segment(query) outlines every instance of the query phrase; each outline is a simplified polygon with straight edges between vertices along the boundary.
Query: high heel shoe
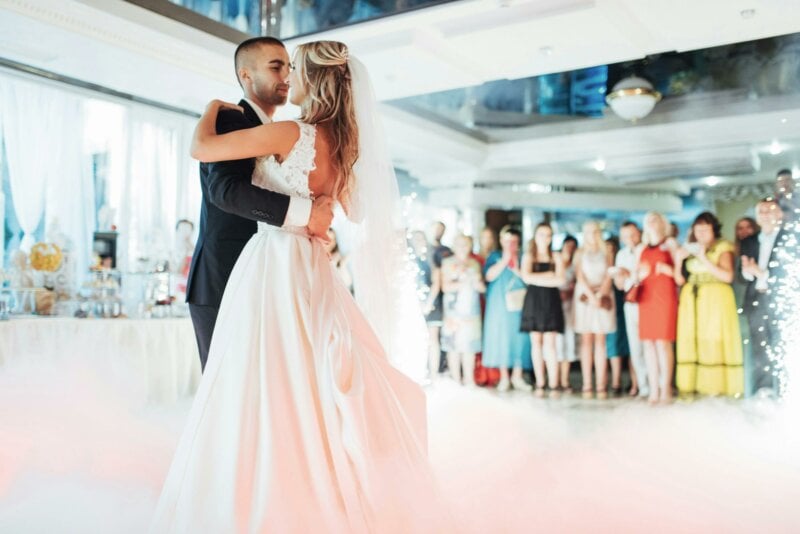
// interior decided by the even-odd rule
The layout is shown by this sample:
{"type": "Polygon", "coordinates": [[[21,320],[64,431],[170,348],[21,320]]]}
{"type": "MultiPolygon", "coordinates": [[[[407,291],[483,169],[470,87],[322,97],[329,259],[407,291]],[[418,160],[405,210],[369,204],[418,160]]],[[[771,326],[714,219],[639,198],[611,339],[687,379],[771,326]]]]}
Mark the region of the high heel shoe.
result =
{"type": "Polygon", "coordinates": [[[524,379],[520,377],[513,377],[511,380],[511,384],[515,390],[529,392],[533,390],[533,387],[524,381],[524,379]]]}

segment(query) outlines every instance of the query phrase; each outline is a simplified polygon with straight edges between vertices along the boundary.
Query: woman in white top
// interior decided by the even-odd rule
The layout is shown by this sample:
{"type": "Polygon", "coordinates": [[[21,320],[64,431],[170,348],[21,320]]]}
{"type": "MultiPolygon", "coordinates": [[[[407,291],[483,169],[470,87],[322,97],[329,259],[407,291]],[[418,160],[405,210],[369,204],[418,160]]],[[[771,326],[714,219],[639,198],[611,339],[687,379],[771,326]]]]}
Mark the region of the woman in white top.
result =
{"type": "Polygon", "coordinates": [[[612,281],[608,270],[614,263],[606,249],[598,223],[589,220],[583,226],[583,243],[576,256],[575,265],[577,279],[574,298],[574,330],[581,336],[580,353],[583,386],[582,391],[584,398],[592,398],[592,372],[593,362],[595,366],[597,398],[607,398],[607,361],[606,334],[616,331],[615,305],[612,296],[612,281]]]}

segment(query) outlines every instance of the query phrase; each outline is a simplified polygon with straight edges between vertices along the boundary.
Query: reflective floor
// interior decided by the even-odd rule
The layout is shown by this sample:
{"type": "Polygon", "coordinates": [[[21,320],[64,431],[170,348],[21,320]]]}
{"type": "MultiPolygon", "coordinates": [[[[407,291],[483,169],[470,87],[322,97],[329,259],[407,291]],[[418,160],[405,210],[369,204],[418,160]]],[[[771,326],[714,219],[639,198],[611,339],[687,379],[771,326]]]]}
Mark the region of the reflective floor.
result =
{"type": "MultiPolygon", "coordinates": [[[[769,401],[737,401],[710,399],[656,407],[625,399],[587,401],[571,395],[557,400],[534,398],[531,394],[462,388],[445,379],[428,389],[430,420],[430,454],[445,492],[452,497],[454,509],[475,532],[676,532],[791,532],[800,527],[796,503],[800,501],[800,459],[795,415],[769,401]]],[[[190,402],[165,407],[132,405],[124,387],[84,369],[5,369],[0,370],[0,532],[144,532],[190,402]]]]}

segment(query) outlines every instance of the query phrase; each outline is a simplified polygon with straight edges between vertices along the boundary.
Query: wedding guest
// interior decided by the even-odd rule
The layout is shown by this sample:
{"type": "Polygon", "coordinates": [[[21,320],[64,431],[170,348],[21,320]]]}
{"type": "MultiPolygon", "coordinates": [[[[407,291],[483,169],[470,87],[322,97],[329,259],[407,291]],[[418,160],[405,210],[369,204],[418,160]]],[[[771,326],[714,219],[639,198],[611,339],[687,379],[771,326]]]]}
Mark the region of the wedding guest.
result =
{"type": "Polygon", "coordinates": [[[616,330],[615,304],[612,295],[612,285],[608,269],[614,264],[604,244],[599,223],[592,221],[584,222],[582,244],[577,253],[575,261],[577,279],[574,298],[575,322],[575,330],[581,337],[580,354],[582,377],[582,394],[584,398],[592,398],[592,370],[594,366],[597,399],[607,399],[607,361],[606,336],[616,330]]]}
{"type": "Polygon", "coordinates": [[[538,397],[543,397],[545,392],[545,369],[551,395],[557,395],[559,384],[559,372],[556,351],[557,334],[564,332],[564,319],[559,287],[565,283],[564,266],[560,254],[552,250],[553,229],[548,223],[539,223],[536,228],[527,253],[522,256],[522,278],[528,285],[523,306],[520,330],[530,335],[534,373],[536,388],[535,392],[538,397]]]}
{"type": "Polygon", "coordinates": [[[639,312],[639,334],[648,370],[648,381],[650,392],[648,399],[651,404],[660,402],[667,403],[672,400],[672,378],[674,370],[674,357],[673,344],[676,338],[677,310],[678,305],[677,288],[674,276],[676,263],[674,256],[677,244],[669,235],[669,223],[663,215],[657,212],[650,212],[645,215],[643,241],[645,246],[640,255],[636,271],[639,282],[638,296],[639,312]]]}
{"type": "MultiPolygon", "coordinates": [[[[743,308],[746,288],[748,283],[742,275],[741,264],[741,245],[742,241],[749,237],[758,233],[760,229],[755,219],[748,217],[742,217],[736,223],[735,229],[734,256],[735,266],[733,288],[737,306],[737,310],[743,308]]],[[[743,339],[748,339],[749,337],[746,326],[746,321],[743,316],[740,321],[740,329],[743,339]]],[[[745,371],[745,384],[747,388],[747,371],[745,371]]],[[[745,362],[751,361],[749,357],[745,354],[745,362]]],[[[745,352],[749,351],[749,347],[745,346],[745,352]]]]}
{"type": "Polygon", "coordinates": [[[631,389],[628,395],[633,396],[647,397],[649,393],[647,369],[639,336],[639,307],[636,298],[636,266],[643,248],[641,231],[633,221],[625,221],[620,229],[620,239],[623,246],[616,255],[614,283],[617,289],[623,291],[629,298],[624,302],[623,311],[625,328],[630,356],[630,363],[631,389]]]}
{"type": "Polygon", "coordinates": [[[444,295],[444,321],[442,331],[442,348],[447,354],[449,370],[452,378],[458,383],[462,383],[462,368],[463,370],[463,384],[475,386],[474,373],[476,354],[481,351],[482,330],[480,296],[486,289],[483,281],[480,263],[471,256],[473,242],[471,237],[460,235],[454,240],[454,255],[442,261],[442,279],[444,295]]]}
{"type": "MultiPolygon", "coordinates": [[[[175,229],[176,235],[176,240],[173,255],[173,259],[170,266],[172,271],[176,276],[176,289],[179,294],[183,294],[185,298],[188,277],[190,269],[195,246],[194,239],[194,223],[187,219],[181,219],[177,221],[175,229]]],[[[177,298],[179,302],[185,299],[177,298]]]]}
{"type": "Polygon", "coordinates": [[[750,217],[742,217],[736,222],[735,229],[735,251],[738,256],[741,252],[741,244],[743,240],[758,233],[760,229],[756,220],[750,217]]]}
{"type": "Polygon", "coordinates": [[[353,282],[349,267],[348,258],[341,253],[335,231],[330,227],[327,232],[328,242],[326,246],[326,250],[329,256],[330,260],[333,264],[337,273],[344,284],[352,293],[353,289],[353,282]]]}
{"type": "Polygon", "coordinates": [[[484,264],[489,255],[498,249],[497,237],[493,229],[489,227],[484,227],[481,231],[479,237],[479,249],[478,256],[481,257],[484,264]]]}
{"type": "Polygon", "coordinates": [[[790,169],[782,169],[777,172],[774,188],[774,196],[778,204],[783,212],[785,221],[796,221],[800,216],[800,195],[794,195],[796,183],[790,169]]]}
{"type": "Polygon", "coordinates": [[[735,298],[731,284],[734,278],[734,246],[721,238],[721,223],[711,212],[703,212],[694,219],[689,235],[689,243],[676,251],[676,264],[686,259],[687,278],[676,268],[676,280],[681,287],[678,314],[676,385],[680,393],[692,393],[735,396],[743,394],[744,388],[742,348],[735,298]]]}
{"type": "MultiPolygon", "coordinates": [[[[498,249],[496,232],[490,227],[484,227],[479,234],[479,253],[472,255],[480,262],[482,271],[490,254],[498,249]]],[[[494,387],[499,383],[500,377],[500,373],[499,369],[484,366],[482,352],[479,352],[476,358],[475,367],[475,380],[478,385],[494,387]]],[[[485,294],[481,294],[481,306],[482,318],[485,313],[485,294]]]]}
{"type": "Polygon", "coordinates": [[[439,375],[441,353],[440,340],[440,330],[443,318],[441,306],[437,308],[436,303],[440,298],[441,289],[439,277],[434,278],[431,258],[426,236],[422,231],[414,231],[411,235],[411,244],[417,269],[417,289],[428,330],[428,371],[430,380],[435,380],[439,375]]]}
{"type": "Polygon", "coordinates": [[[669,227],[668,236],[670,237],[677,243],[680,235],[680,231],[678,226],[675,222],[671,222],[669,223],[669,227]]]}
{"type": "Polygon", "coordinates": [[[558,334],[557,345],[557,359],[559,363],[559,381],[561,390],[566,393],[571,393],[572,389],[570,385],[570,371],[572,362],[578,361],[576,346],[576,334],[574,328],[574,316],[573,303],[576,280],[574,259],[578,246],[577,239],[571,235],[567,235],[562,242],[560,254],[564,264],[565,282],[560,288],[560,293],[564,318],[564,334],[558,334]]]}
{"type": "MultiPolygon", "coordinates": [[[[611,370],[611,395],[618,396],[622,394],[621,376],[624,361],[629,360],[630,352],[624,314],[624,292],[612,284],[612,296],[615,306],[616,323],[617,327],[615,331],[608,334],[606,338],[607,355],[611,370]]],[[[613,236],[605,241],[607,252],[614,262],[619,250],[619,240],[613,236]]],[[[613,275],[616,269],[612,266],[609,271],[613,275]]]]}
{"type": "Polygon", "coordinates": [[[525,284],[521,277],[519,256],[521,239],[521,233],[515,228],[507,226],[501,230],[500,239],[501,251],[496,251],[490,255],[484,268],[484,275],[487,282],[486,314],[484,328],[483,365],[500,369],[500,381],[497,386],[498,391],[507,391],[512,385],[516,390],[531,391],[532,387],[523,379],[523,369],[531,370],[529,336],[519,331],[521,315],[525,292],[525,284]],[[509,368],[513,369],[509,378],[509,368]]]}
{"type": "Polygon", "coordinates": [[[775,291],[785,273],[784,263],[787,259],[779,252],[792,235],[785,222],[785,214],[775,198],[765,198],[756,205],[756,219],[760,227],[760,232],[743,240],[741,246],[741,272],[747,282],[743,307],[743,312],[747,319],[750,331],[749,344],[753,359],[752,372],[752,388],[759,396],[771,396],[779,393],[775,365],[771,353],[778,341],[777,323],[780,319],[775,304],[775,291]]]}

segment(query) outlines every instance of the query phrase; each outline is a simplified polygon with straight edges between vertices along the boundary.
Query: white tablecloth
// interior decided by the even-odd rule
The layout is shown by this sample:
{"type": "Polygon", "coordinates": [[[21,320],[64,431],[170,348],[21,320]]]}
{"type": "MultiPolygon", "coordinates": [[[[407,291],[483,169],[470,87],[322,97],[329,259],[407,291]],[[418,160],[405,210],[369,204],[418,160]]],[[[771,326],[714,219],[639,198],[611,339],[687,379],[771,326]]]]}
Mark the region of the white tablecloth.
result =
{"type": "Polygon", "coordinates": [[[109,377],[111,382],[126,388],[143,402],[161,404],[174,402],[193,394],[200,379],[200,365],[194,333],[190,319],[88,319],[32,317],[28,318],[15,318],[0,323],[0,369],[21,366],[78,369],[104,377],[109,377]]]}

